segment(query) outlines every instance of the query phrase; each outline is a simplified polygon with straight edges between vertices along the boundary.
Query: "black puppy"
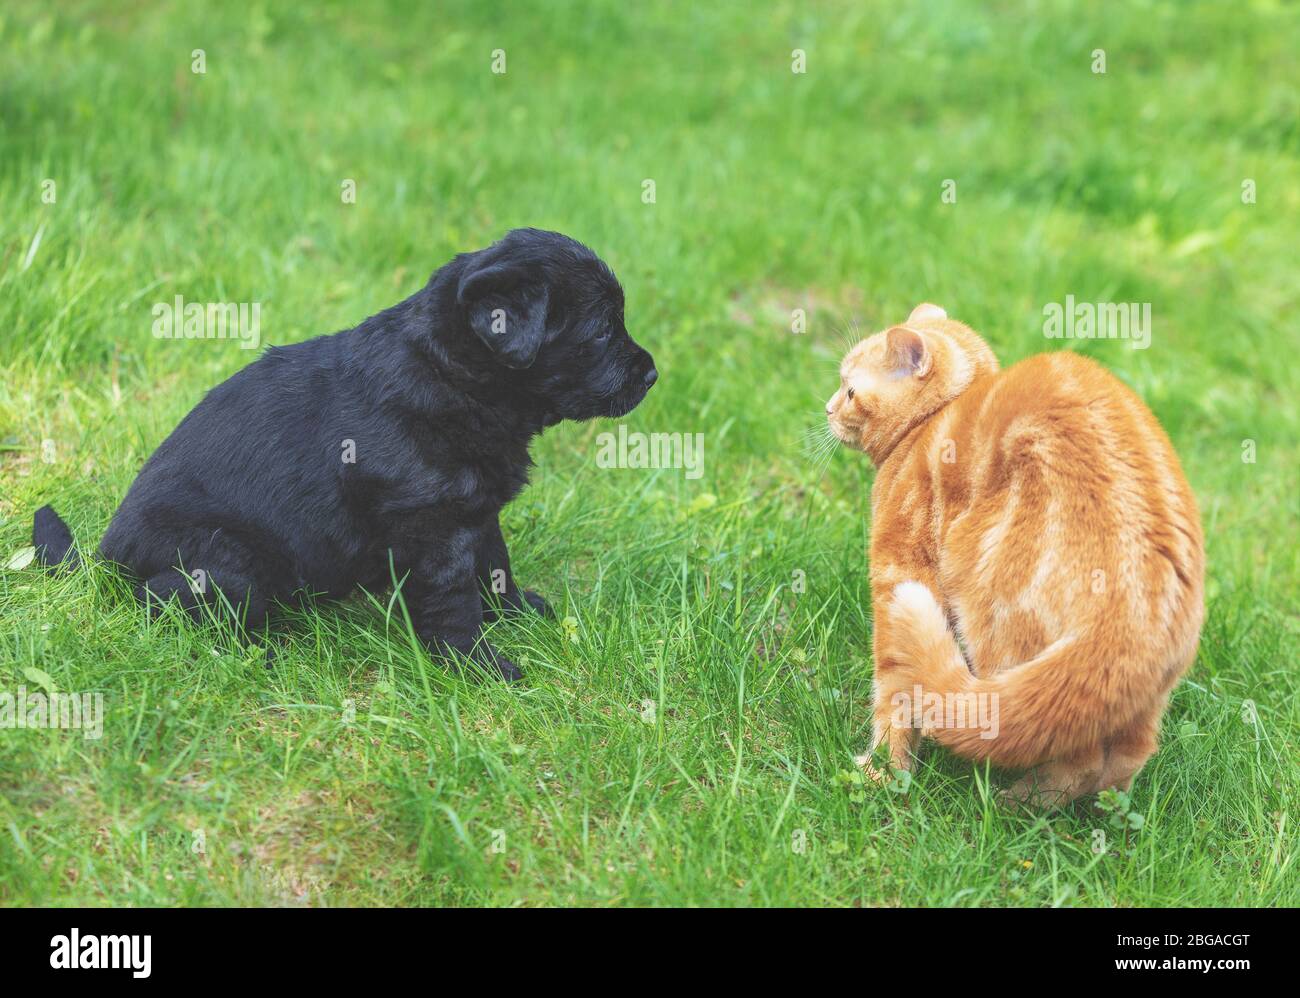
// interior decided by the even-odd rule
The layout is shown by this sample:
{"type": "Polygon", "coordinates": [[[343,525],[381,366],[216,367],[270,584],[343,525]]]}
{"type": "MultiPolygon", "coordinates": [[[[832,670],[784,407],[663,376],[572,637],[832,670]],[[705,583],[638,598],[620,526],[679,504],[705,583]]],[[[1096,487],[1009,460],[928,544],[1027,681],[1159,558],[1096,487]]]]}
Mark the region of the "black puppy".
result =
{"type": "MultiPolygon", "coordinates": [[[[632,340],[624,326],[622,289],[608,267],[586,247],[559,233],[521,228],[485,250],[460,255],[436,272],[422,291],[349,330],[274,349],[212,390],[150,457],[130,489],[100,545],[100,554],[143,580],[136,596],[153,606],[175,596],[198,618],[205,598],[215,607],[230,605],[248,629],[259,627],[273,601],[291,602],[304,592],[341,598],[358,585],[379,590],[396,574],[418,635],[438,654],[453,650],[513,681],[522,675],[515,665],[479,639],[484,618],[496,608],[550,610],[537,594],[520,591],[512,578],[498,513],[527,483],[529,440],[562,419],[622,416],[637,406],[658,377],[651,355],[632,340]]],[[[33,541],[46,565],[69,558],[71,535],[51,508],[36,513],[33,541]]]]}

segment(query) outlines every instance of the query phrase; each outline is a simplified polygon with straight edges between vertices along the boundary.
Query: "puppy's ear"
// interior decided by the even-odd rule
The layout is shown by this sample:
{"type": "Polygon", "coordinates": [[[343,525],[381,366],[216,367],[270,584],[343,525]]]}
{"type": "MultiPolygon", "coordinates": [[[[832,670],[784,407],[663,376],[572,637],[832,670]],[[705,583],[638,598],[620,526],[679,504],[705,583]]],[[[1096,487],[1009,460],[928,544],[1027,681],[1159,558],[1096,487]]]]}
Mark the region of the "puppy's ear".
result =
{"type": "Polygon", "coordinates": [[[545,284],[526,274],[519,267],[508,264],[495,264],[472,270],[463,276],[458,287],[458,303],[465,309],[470,328],[506,367],[518,370],[532,365],[546,337],[546,320],[550,294],[545,284]]]}

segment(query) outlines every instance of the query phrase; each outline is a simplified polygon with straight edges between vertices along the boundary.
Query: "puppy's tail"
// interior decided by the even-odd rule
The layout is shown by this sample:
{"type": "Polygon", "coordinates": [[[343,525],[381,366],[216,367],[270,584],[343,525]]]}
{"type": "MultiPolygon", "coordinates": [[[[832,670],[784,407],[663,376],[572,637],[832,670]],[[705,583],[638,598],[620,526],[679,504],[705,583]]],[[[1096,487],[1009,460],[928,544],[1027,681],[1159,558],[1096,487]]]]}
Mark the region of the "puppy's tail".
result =
{"type": "Polygon", "coordinates": [[[887,689],[907,697],[940,695],[946,723],[924,727],[924,732],[963,758],[1014,768],[1028,767],[1100,743],[1115,726],[1125,723],[1133,704],[1141,700],[1133,672],[1119,656],[1088,648],[1071,639],[1055,642],[1030,660],[985,679],[972,676],[931,591],[915,582],[898,585],[887,611],[890,615],[890,647],[883,651],[899,673],[888,678],[887,689]]]}
{"type": "Polygon", "coordinates": [[[51,570],[66,568],[76,568],[80,563],[80,558],[73,546],[73,538],[69,528],[50,505],[46,505],[35,511],[33,527],[33,543],[38,561],[51,570]]]}

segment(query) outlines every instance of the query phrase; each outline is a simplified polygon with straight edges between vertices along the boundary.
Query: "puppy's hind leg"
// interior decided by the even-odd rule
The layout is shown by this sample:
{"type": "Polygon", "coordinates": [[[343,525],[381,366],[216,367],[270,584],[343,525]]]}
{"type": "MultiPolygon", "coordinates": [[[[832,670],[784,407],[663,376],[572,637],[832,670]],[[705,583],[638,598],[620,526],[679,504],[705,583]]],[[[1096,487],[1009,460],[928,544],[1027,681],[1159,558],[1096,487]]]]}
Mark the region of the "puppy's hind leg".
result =
{"type": "Polygon", "coordinates": [[[162,614],[166,605],[174,599],[195,621],[202,620],[202,605],[205,592],[205,583],[202,576],[194,578],[176,568],[169,568],[151,577],[135,589],[136,598],[148,609],[150,617],[156,618],[162,614]]]}
{"type": "Polygon", "coordinates": [[[211,616],[224,620],[245,632],[259,630],[265,623],[268,611],[266,587],[260,582],[254,555],[244,544],[217,531],[211,533],[199,544],[191,546],[188,558],[183,547],[176,552],[178,565],[157,573],[136,589],[136,595],[155,617],[172,598],[198,623],[211,616]]]}

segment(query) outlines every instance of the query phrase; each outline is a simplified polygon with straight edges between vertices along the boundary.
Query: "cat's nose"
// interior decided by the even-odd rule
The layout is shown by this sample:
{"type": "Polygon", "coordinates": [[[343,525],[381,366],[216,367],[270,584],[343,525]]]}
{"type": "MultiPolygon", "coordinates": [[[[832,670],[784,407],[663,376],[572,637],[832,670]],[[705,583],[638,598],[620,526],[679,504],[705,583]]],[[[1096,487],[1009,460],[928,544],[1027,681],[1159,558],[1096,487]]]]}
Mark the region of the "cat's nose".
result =
{"type": "Polygon", "coordinates": [[[831,402],[827,402],[825,409],[826,413],[829,417],[833,412],[833,405],[831,402]]]}

